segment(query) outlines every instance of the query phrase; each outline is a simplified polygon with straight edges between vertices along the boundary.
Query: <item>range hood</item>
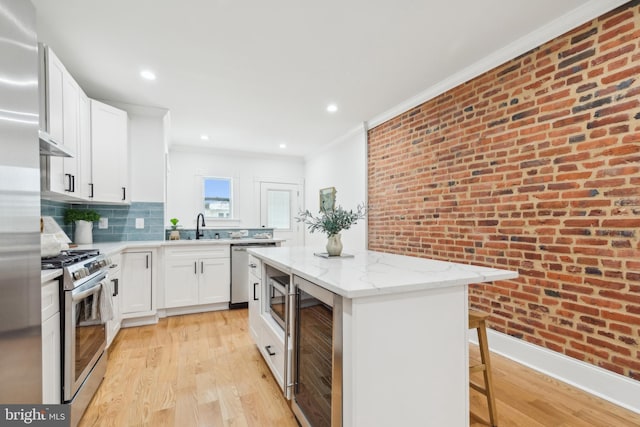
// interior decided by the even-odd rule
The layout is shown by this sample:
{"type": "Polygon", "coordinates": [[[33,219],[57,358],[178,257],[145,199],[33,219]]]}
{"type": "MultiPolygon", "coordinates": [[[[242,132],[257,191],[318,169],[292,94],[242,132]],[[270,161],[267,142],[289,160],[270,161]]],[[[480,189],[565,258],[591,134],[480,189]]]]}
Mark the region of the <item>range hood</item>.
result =
{"type": "Polygon", "coordinates": [[[52,137],[46,132],[39,130],[40,154],[47,156],[68,157],[75,158],[75,153],[68,148],[54,141],[52,137]]]}

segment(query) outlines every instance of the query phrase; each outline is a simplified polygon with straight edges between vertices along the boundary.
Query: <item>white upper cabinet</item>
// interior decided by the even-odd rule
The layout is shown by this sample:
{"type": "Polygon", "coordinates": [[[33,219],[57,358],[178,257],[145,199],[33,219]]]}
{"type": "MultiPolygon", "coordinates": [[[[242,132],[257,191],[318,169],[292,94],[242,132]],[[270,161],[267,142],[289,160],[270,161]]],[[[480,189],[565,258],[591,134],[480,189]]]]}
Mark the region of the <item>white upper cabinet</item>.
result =
{"type": "Polygon", "coordinates": [[[98,101],[91,100],[91,125],[92,177],[93,201],[107,203],[130,203],[130,192],[128,186],[128,117],[126,112],[98,101]]]}
{"type": "Polygon", "coordinates": [[[128,117],[126,112],[101,102],[89,99],[49,46],[40,44],[40,105],[42,113],[40,119],[40,128],[49,134],[55,143],[74,153],[74,157],[41,156],[41,184],[43,197],[56,200],[69,201],[85,201],[99,203],[130,204],[128,149],[128,117]]]}
{"type": "Polygon", "coordinates": [[[63,93],[64,77],[67,72],[64,66],[51,49],[40,44],[41,66],[41,71],[45,77],[44,85],[41,88],[41,95],[44,106],[43,114],[41,118],[44,121],[41,125],[57,143],[64,144],[63,93]]]}
{"type": "MultiPolygon", "coordinates": [[[[42,110],[40,127],[48,133],[56,143],[73,152],[78,153],[80,110],[79,106],[81,89],[51,49],[45,45],[40,45],[40,67],[41,71],[40,92],[42,110]]],[[[43,192],[58,199],[69,200],[77,200],[82,198],[78,189],[79,169],[79,161],[77,154],[75,158],[47,157],[43,159],[42,186],[43,192]]]]}

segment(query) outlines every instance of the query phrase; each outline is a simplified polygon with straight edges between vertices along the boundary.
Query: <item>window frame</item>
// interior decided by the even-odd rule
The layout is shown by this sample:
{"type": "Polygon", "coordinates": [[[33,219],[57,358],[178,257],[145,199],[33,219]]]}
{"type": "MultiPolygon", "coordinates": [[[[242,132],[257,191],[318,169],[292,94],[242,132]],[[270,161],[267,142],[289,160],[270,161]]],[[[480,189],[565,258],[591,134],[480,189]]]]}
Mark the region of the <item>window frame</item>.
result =
{"type": "Polygon", "coordinates": [[[235,201],[237,197],[236,191],[236,187],[234,182],[235,178],[234,177],[213,175],[203,175],[201,178],[201,185],[200,202],[199,202],[205,217],[209,221],[221,221],[225,222],[230,221],[237,221],[237,210],[235,201]],[[206,206],[206,180],[224,180],[229,182],[229,216],[225,217],[209,216],[207,207],[206,206]]]}

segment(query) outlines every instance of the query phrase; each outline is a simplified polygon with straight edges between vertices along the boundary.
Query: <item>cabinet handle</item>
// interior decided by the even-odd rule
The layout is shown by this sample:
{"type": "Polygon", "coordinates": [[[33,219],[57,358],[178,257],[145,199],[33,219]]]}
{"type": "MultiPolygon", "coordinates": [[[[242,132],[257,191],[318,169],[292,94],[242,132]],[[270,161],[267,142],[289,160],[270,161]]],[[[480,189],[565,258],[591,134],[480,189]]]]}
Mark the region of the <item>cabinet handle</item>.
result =
{"type": "Polygon", "coordinates": [[[256,297],[256,286],[260,283],[258,282],[254,282],[253,285],[253,300],[256,301],[260,299],[256,297]]]}
{"type": "Polygon", "coordinates": [[[114,292],[112,296],[115,297],[118,295],[118,291],[119,279],[116,278],[111,280],[114,284],[114,292]]]}
{"type": "Polygon", "coordinates": [[[255,268],[258,266],[254,263],[250,263],[249,266],[251,268],[255,268]]]}
{"type": "Polygon", "coordinates": [[[90,188],[90,193],[89,198],[93,198],[94,196],[94,184],[92,183],[89,184],[90,188]]]}
{"type": "Polygon", "coordinates": [[[65,178],[69,179],[68,180],[68,186],[66,186],[64,191],[71,192],[72,190],[72,175],[70,174],[64,174],[65,178]]]}
{"type": "Polygon", "coordinates": [[[204,263],[205,262],[201,261],[201,274],[203,274],[203,267],[204,263]]]}
{"type": "Polygon", "coordinates": [[[271,351],[271,345],[267,345],[269,346],[265,346],[265,350],[266,350],[269,356],[273,356],[277,354],[276,353],[271,351]]]}
{"type": "Polygon", "coordinates": [[[146,255],[146,269],[149,269],[149,255],[146,255]]]}
{"type": "Polygon", "coordinates": [[[194,274],[197,274],[197,262],[194,262],[194,274]]]}
{"type": "Polygon", "coordinates": [[[72,179],[72,188],[71,192],[75,192],[75,175],[71,175],[72,179]]]}
{"type": "Polygon", "coordinates": [[[122,190],[123,194],[122,199],[123,201],[126,200],[126,188],[124,187],[122,187],[122,190]]]}

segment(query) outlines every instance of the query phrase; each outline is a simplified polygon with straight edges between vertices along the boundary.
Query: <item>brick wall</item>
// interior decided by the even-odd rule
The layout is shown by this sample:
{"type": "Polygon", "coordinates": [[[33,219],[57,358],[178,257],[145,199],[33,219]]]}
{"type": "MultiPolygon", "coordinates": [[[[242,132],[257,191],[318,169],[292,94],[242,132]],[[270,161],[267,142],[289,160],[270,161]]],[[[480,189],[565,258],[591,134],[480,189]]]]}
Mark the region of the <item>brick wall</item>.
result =
{"type": "Polygon", "coordinates": [[[369,237],[369,249],[518,270],[519,279],[470,287],[470,306],[491,312],[491,328],[640,381],[640,7],[637,0],[451,90],[368,131],[369,237]]]}

